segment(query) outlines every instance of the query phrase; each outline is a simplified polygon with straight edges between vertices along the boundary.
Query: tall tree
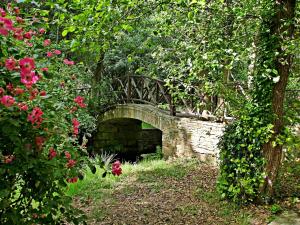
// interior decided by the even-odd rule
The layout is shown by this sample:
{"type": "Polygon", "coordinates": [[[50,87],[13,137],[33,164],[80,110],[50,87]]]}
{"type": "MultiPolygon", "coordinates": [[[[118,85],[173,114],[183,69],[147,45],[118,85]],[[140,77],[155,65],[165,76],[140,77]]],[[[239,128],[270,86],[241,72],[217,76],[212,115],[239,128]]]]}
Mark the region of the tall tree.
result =
{"type": "Polygon", "coordinates": [[[266,21],[270,27],[269,37],[274,40],[272,43],[275,48],[276,54],[271,55],[275,57],[270,59],[274,65],[274,67],[278,74],[273,80],[275,83],[272,89],[271,104],[271,110],[274,115],[274,118],[272,122],[273,126],[273,132],[272,136],[267,143],[263,145],[263,153],[266,160],[266,164],[265,168],[266,176],[264,184],[260,191],[268,196],[272,196],[274,192],[274,185],[282,159],[283,147],[281,144],[276,143],[276,138],[282,133],[284,126],[284,103],[286,87],[288,82],[288,79],[292,65],[292,54],[288,50],[287,45],[293,37],[294,31],[294,22],[295,16],[296,0],[275,0],[274,5],[275,13],[273,14],[271,22],[266,21]]]}

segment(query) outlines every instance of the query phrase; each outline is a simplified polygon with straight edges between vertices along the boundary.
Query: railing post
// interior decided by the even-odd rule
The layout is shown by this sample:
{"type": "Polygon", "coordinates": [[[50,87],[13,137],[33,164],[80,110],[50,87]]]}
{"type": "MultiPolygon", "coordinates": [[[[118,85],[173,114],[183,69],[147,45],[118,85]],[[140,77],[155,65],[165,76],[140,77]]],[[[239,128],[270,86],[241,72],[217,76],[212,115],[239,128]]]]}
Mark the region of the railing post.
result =
{"type": "Polygon", "coordinates": [[[172,116],[176,116],[176,107],[175,107],[173,99],[171,95],[170,96],[170,106],[169,104],[170,111],[170,115],[172,116]]]}
{"type": "Polygon", "coordinates": [[[131,97],[131,85],[132,87],[131,82],[131,78],[129,74],[128,75],[127,80],[128,84],[127,91],[127,103],[130,103],[131,97]]]}

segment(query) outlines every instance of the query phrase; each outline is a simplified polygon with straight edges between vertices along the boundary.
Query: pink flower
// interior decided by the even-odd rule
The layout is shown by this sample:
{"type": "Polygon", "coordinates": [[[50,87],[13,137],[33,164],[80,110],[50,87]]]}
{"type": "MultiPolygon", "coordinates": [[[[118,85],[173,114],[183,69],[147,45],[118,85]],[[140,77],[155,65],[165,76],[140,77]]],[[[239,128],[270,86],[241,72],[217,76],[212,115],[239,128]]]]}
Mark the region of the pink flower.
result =
{"type": "Polygon", "coordinates": [[[20,17],[16,17],[16,21],[21,24],[23,24],[24,23],[24,19],[20,17]]]}
{"type": "Polygon", "coordinates": [[[34,71],[30,71],[32,72],[21,72],[21,83],[22,83],[27,86],[25,87],[30,87],[34,84],[39,80],[39,75],[38,77],[34,71]]]}
{"type": "Polygon", "coordinates": [[[7,36],[8,35],[8,31],[13,30],[13,24],[12,20],[9,19],[4,17],[0,17],[0,34],[4,36],[7,36]]]}
{"type": "Polygon", "coordinates": [[[47,57],[49,57],[49,58],[53,56],[52,52],[47,52],[47,57]]]}
{"type": "Polygon", "coordinates": [[[34,46],[32,45],[34,44],[30,42],[26,40],[25,39],[25,44],[30,47],[34,46]]]}
{"type": "Polygon", "coordinates": [[[17,105],[20,110],[23,111],[27,111],[28,110],[28,106],[24,103],[18,103],[17,105]]]}
{"type": "Polygon", "coordinates": [[[86,107],[86,104],[84,102],[84,98],[80,96],[77,96],[74,100],[74,102],[78,104],[79,107],[84,108],[86,107]]]}
{"type": "Polygon", "coordinates": [[[55,150],[53,150],[55,149],[51,147],[49,150],[49,152],[48,156],[49,160],[51,160],[55,157],[56,157],[57,154],[55,150]]]}
{"type": "Polygon", "coordinates": [[[79,127],[80,125],[79,121],[75,118],[72,119],[73,128],[73,132],[75,136],[78,135],[79,131],[79,127]]]}
{"type": "Polygon", "coordinates": [[[19,62],[21,70],[24,73],[30,73],[34,68],[35,70],[35,62],[33,58],[26,57],[22,59],[19,62]]]}
{"type": "Polygon", "coordinates": [[[61,53],[61,51],[59,50],[54,50],[53,53],[57,55],[60,55],[61,53]]]}
{"type": "Polygon", "coordinates": [[[65,156],[67,159],[71,159],[71,154],[67,151],[65,151],[65,156]]]}
{"type": "Polygon", "coordinates": [[[33,124],[31,125],[37,124],[37,126],[41,126],[39,125],[41,124],[43,120],[42,116],[43,114],[42,110],[38,107],[35,107],[29,115],[28,114],[27,120],[33,124]]]}
{"type": "Polygon", "coordinates": [[[11,107],[15,102],[15,100],[12,96],[6,95],[2,97],[0,101],[1,101],[1,105],[2,104],[6,107],[11,107]]]}
{"type": "Polygon", "coordinates": [[[43,28],[40,28],[39,31],[40,34],[43,34],[47,31],[43,28]]]}
{"type": "Polygon", "coordinates": [[[0,15],[3,17],[7,16],[6,15],[6,13],[4,9],[2,8],[0,8],[0,15]]]}
{"type": "Polygon", "coordinates": [[[6,59],[5,63],[5,67],[10,71],[14,70],[16,66],[16,62],[17,63],[15,59],[13,58],[9,58],[7,59],[6,59]]]}
{"type": "Polygon", "coordinates": [[[46,39],[45,41],[44,39],[43,46],[45,46],[45,47],[50,45],[51,44],[51,40],[50,39],[46,39]]]}
{"type": "Polygon", "coordinates": [[[67,164],[66,165],[67,168],[71,168],[75,166],[76,162],[75,160],[69,159],[67,164]]]}
{"type": "Polygon", "coordinates": [[[74,65],[75,64],[74,61],[71,61],[67,59],[64,59],[63,62],[67,65],[74,65]]]}
{"type": "Polygon", "coordinates": [[[50,70],[46,67],[42,68],[41,67],[41,71],[49,72],[47,71],[50,70]]]}
{"type": "Polygon", "coordinates": [[[75,106],[73,106],[70,111],[70,113],[75,113],[73,112],[77,111],[77,107],[75,106]]]}
{"type": "Polygon", "coordinates": [[[117,160],[118,161],[115,161],[112,165],[112,174],[116,176],[118,176],[122,174],[122,168],[119,166],[121,166],[121,162],[117,160]]]}

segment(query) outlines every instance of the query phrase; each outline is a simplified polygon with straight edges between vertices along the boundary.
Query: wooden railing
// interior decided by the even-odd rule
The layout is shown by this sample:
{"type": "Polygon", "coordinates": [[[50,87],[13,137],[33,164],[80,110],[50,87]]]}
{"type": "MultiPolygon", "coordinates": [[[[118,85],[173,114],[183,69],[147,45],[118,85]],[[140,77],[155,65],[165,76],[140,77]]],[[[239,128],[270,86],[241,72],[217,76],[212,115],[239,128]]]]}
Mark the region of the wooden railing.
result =
{"type": "Polygon", "coordinates": [[[138,103],[149,104],[157,106],[167,106],[171,116],[176,116],[176,109],[171,96],[168,89],[165,85],[165,81],[144,76],[131,75],[126,76],[113,78],[111,83],[110,88],[114,96],[118,103],[138,103]]]}

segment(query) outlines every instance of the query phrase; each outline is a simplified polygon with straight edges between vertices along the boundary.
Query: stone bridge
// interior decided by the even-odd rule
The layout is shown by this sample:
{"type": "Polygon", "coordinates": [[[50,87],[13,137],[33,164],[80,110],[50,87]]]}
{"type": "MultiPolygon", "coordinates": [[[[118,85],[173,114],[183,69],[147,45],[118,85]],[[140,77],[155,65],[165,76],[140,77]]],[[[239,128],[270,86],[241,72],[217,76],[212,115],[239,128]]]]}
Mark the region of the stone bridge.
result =
{"type": "MultiPolygon", "coordinates": [[[[149,124],[157,129],[161,131],[161,142],[163,154],[165,158],[172,157],[186,156],[190,157],[195,156],[203,160],[215,163],[218,156],[218,151],[217,144],[221,135],[223,134],[224,124],[210,121],[205,121],[194,118],[185,118],[169,115],[164,111],[156,107],[146,104],[124,104],[120,105],[117,105],[99,116],[98,121],[98,130],[94,140],[94,144],[97,149],[105,148],[105,146],[109,146],[113,143],[117,145],[137,146],[137,141],[142,129],[140,124],[143,122],[149,124]]],[[[148,138],[154,138],[156,134],[150,134],[149,132],[148,138]]]]}

